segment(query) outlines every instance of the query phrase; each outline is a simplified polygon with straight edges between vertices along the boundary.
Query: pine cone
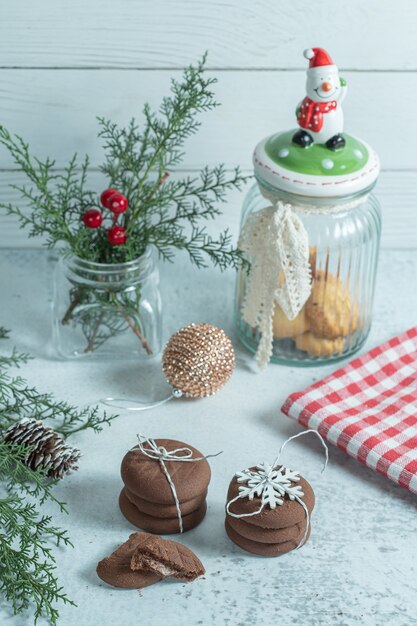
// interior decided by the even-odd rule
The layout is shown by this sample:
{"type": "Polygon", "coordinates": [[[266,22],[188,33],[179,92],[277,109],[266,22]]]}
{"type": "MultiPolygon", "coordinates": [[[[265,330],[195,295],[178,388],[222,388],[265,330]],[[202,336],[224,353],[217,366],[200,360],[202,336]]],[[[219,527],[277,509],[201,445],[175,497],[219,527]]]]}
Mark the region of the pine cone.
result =
{"type": "Polygon", "coordinates": [[[81,455],[79,450],[69,445],[56,433],[49,427],[45,426],[43,422],[32,418],[25,418],[8,428],[3,435],[4,442],[26,446],[28,450],[24,460],[27,467],[34,471],[39,470],[46,470],[47,477],[62,479],[64,475],[72,470],[78,469],[78,461],[81,455]]]}

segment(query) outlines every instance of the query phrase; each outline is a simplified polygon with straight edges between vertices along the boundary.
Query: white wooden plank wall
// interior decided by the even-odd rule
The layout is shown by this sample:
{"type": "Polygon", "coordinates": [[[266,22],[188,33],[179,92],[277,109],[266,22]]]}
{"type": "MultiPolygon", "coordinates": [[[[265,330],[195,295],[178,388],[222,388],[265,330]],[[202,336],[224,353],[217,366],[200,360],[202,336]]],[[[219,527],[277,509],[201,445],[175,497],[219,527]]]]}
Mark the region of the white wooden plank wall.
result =
{"type": "MultiPolygon", "coordinates": [[[[417,1],[411,0],[323,0],[319,2],[275,0],[107,0],[0,0],[0,123],[25,137],[39,156],[55,157],[60,168],[74,151],[91,154],[93,182],[99,183],[100,146],[97,141],[95,115],[104,115],[122,123],[139,114],[145,100],[156,106],[168,89],[170,77],[179,77],[182,68],[209,50],[208,69],[220,79],[215,92],[223,107],[205,116],[200,134],[189,141],[183,169],[190,172],[204,165],[224,161],[229,168],[236,164],[249,169],[252,147],[263,135],[294,124],[293,112],[296,103],[303,97],[306,62],[301,53],[305,47],[317,45],[327,48],[349,82],[349,93],[344,106],[347,131],[366,139],[379,151],[384,169],[378,190],[385,214],[383,246],[394,248],[417,248],[417,107],[417,40],[415,33],[417,18],[417,1]]],[[[0,246],[36,246],[12,219],[0,214],[0,246]]],[[[7,185],[20,179],[7,154],[0,149],[0,196],[3,202],[16,197],[7,185]]],[[[241,195],[232,194],[226,220],[238,223],[241,195]]]]}

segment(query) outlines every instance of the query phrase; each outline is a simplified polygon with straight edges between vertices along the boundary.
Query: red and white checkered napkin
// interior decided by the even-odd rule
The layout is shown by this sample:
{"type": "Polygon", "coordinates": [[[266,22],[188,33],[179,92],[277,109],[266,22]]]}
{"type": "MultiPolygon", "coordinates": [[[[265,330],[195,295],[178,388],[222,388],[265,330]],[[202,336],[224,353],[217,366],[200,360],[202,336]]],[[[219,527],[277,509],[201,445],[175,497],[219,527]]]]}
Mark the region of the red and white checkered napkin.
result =
{"type": "Polygon", "coordinates": [[[417,326],[350,362],[349,364],[303,391],[290,394],[282,408],[283,412],[306,427],[316,429],[324,438],[356,459],[411,491],[417,494],[417,326]]]}

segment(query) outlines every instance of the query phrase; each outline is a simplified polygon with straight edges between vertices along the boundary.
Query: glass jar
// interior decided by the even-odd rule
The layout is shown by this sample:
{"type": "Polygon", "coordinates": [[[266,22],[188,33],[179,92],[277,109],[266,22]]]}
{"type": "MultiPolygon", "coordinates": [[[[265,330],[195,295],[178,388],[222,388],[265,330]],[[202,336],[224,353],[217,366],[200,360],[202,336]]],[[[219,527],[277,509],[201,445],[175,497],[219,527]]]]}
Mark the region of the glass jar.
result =
{"type": "Polygon", "coordinates": [[[75,256],[59,258],[55,271],[53,317],[53,336],[55,347],[60,356],[67,358],[101,356],[112,358],[134,356],[153,357],[161,351],[161,302],[159,290],[159,274],[156,251],[151,245],[142,256],[132,261],[118,264],[103,264],[88,261],[75,256]]]}
{"type": "MultiPolygon", "coordinates": [[[[304,227],[308,236],[309,260],[311,275],[311,294],[295,319],[289,320],[279,305],[275,303],[272,321],[273,336],[271,362],[299,365],[314,365],[340,359],[354,353],[363,345],[370,331],[381,226],[381,216],[378,200],[369,192],[373,185],[364,190],[345,197],[311,197],[299,195],[280,190],[257,177],[257,183],[250,190],[244,203],[241,226],[242,230],[251,215],[279,202],[289,203],[304,227]]],[[[238,272],[235,305],[235,322],[239,341],[252,352],[257,352],[261,336],[259,330],[245,322],[242,315],[242,307],[246,294],[249,274],[244,268],[238,272]]]]}

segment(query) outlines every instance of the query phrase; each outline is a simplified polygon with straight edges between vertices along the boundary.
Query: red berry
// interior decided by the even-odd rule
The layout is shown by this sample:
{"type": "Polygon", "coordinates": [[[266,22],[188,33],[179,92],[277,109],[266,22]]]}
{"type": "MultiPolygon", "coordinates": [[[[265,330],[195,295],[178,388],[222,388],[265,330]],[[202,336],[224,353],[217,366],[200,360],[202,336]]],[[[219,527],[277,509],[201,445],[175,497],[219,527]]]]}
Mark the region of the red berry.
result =
{"type": "Polygon", "coordinates": [[[119,193],[116,189],[110,188],[102,192],[100,199],[101,204],[106,208],[109,209],[109,207],[108,202],[111,196],[115,193],[119,193]]]}
{"type": "Polygon", "coordinates": [[[83,214],[82,218],[83,222],[86,227],[94,229],[100,227],[103,221],[103,217],[100,211],[96,209],[89,209],[83,214]]]}
{"type": "Polygon", "coordinates": [[[122,245],[126,243],[127,239],[127,233],[125,228],[120,226],[113,226],[108,230],[107,237],[109,243],[114,246],[122,245]]]}
{"type": "Polygon", "coordinates": [[[119,192],[115,192],[107,201],[107,208],[111,211],[117,215],[123,213],[127,210],[128,206],[128,199],[119,192]]]}

